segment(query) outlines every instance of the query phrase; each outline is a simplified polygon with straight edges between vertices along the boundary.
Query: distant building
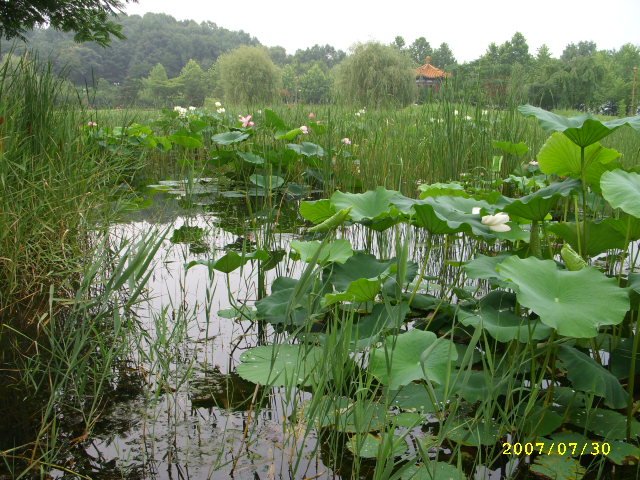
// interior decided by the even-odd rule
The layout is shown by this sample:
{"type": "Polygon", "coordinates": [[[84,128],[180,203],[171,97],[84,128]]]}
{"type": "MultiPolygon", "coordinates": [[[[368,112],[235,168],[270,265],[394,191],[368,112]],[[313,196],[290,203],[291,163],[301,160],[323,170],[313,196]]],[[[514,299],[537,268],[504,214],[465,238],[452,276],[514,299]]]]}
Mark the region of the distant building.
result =
{"type": "Polygon", "coordinates": [[[431,65],[431,57],[427,56],[425,59],[425,64],[416,69],[416,84],[420,87],[424,87],[432,89],[436,92],[439,90],[440,86],[444,79],[449,78],[452,74],[431,65]]]}

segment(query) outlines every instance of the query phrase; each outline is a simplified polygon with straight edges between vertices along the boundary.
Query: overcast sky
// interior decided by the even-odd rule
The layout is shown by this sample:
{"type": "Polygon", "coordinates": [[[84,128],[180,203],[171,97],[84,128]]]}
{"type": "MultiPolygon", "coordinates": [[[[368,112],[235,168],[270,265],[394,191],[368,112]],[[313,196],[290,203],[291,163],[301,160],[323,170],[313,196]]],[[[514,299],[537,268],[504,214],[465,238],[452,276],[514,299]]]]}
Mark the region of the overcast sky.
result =
{"type": "Polygon", "coordinates": [[[290,53],[318,44],[329,44],[345,51],[356,42],[377,41],[390,44],[397,35],[402,35],[408,45],[418,37],[424,36],[434,48],[446,41],[459,62],[474,60],[483,54],[491,42],[502,43],[510,39],[517,30],[524,34],[532,54],[545,42],[550,48],[553,56],[558,57],[568,43],[584,40],[596,42],[599,49],[617,49],[625,43],[640,45],[640,0],[412,0],[375,1],[319,0],[285,1],[261,0],[212,1],[200,0],[139,0],[138,4],[130,4],[125,8],[128,14],[143,14],[147,12],[163,12],[181,20],[211,21],[222,27],[232,30],[243,30],[255,37],[265,46],[283,46],[290,53]]]}

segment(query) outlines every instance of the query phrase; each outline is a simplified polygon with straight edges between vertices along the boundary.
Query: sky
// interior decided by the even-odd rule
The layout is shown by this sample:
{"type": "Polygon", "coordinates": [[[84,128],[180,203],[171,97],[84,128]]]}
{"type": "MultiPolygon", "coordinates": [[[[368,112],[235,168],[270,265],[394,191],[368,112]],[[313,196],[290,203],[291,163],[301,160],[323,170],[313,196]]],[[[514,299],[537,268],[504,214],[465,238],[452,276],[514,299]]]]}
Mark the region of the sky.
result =
{"type": "Polygon", "coordinates": [[[260,0],[215,1],[199,0],[139,0],[137,4],[127,4],[125,13],[142,15],[147,12],[166,13],[180,20],[210,21],[229,30],[242,30],[257,38],[265,46],[283,46],[289,54],[319,44],[328,44],[345,51],[358,42],[377,41],[390,44],[398,34],[403,37],[407,45],[423,35],[434,49],[443,42],[447,42],[459,63],[475,60],[484,53],[491,42],[501,44],[510,39],[515,32],[520,32],[526,37],[530,53],[534,54],[543,43],[549,46],[553,57],[559,57],[567,44],[583,41],[594,41],[600,49],[617,49],[625,43],[640,45],[640,0],[432,0],[395,0],[386,2],[371,0],[304,0],[300,1],[260,0]]]}

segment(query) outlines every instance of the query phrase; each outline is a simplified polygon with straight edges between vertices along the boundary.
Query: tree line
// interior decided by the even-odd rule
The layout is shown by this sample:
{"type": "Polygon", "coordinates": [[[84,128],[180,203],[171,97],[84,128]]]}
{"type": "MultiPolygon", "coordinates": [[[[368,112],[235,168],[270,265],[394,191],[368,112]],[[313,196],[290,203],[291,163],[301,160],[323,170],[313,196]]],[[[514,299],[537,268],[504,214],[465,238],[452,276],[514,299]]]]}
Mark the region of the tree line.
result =
{"type": "Polygon", "coordinates": [[[458,63],[447,42],[433,48],[424,36],[409,44],[399,35],[389,45],[367,44],[355,46],[349,54],[330,45],[318,45],[289,54],[280,46],[266,47],[247,32],[227,30],[211,22],[180,21],[166,14],[147,13],[143,16],[134,15],[117,17],[125,39],[114,38],[106,49],[99,41],[77,43],[74,35],[50,28],[38,28],[24,33],[25,43],[2,42],[0,53],[19,55],[28,49],[36,51],[41,57],[51,58],[56,69],[77,86],[89,86],[92,102],[98,106],[168,106],[179,103],[202,106],[206,98],[221,99],[235,103],[249,103],[275,101],[312,103],[349,102],[363,105],[405,104],[422,98],[415,86],[414,70],[428,58],[432,64],[453,74],[448,81],[464,99],[499,106],[512,101],[527,102],[547,108],[569,108],[625,114],[637,107],[637,87],[634,93],[634,68],[640,65],[640,46],[629,43],[613,50],[600,50],[594,42],[584,41],[567,45],[558,59],[553,57],[545,44],[533,54],[521,32],[501,44],[491,43],[481,57],[470,62],[458,63]]]}

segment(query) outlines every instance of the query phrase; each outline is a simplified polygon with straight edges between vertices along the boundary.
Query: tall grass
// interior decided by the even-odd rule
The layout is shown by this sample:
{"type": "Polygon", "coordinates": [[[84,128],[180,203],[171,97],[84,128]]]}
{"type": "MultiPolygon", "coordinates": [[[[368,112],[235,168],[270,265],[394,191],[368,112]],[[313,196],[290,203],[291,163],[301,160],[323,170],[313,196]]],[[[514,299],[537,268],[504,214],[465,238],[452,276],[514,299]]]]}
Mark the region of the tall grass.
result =
{"type": "Polygon", "coordinates": [[[88,121],[93,120],[82,107],[81,99],[75,91],[67,88],[65,82],[54,74],[51,66],[40,62],[36,56],[27,55],[0,65],[0,200],[0,263],[3,273],[0,279],[0,319],[11,317],[15,323],[15,313],[24,318],[28,312],[45,308],[51,287],[57,296],[69,296],[76,290],[84,254],[88,249],[87,234],[110,208],[110,195],[116,182],[130,166],[127,158],[114,162],[88,142],[85,133],[88,121]]]}

